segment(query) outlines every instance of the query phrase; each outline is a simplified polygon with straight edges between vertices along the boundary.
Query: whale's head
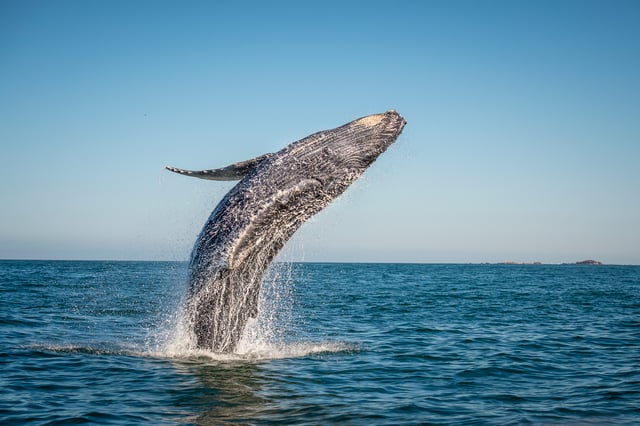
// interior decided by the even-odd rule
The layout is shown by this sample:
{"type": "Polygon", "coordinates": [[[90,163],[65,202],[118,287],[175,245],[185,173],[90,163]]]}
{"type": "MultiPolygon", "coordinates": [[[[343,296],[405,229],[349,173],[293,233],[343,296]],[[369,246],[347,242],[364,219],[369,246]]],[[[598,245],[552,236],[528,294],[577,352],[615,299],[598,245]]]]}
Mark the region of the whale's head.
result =
{"type": "Polygon", "coordinates": [[[365,116],[334,129],[319,132],[293,143],[282,151],[285,155],[281,157],[303,165],[300,167],[308,173],[303,173],[322,182],[343,181],[351,181],[356,178],[378,158],[390,145],[394,143],[406,124],[406,120],[393,109],[384,113],[365,116]]]}
{"type": "Polygon", "coordinates": [[[316,133],[291,145],[290,148],[301,156],[308,158],[321,156],[328,153],[332,154],[334,160],[356,166],[360,164],[365,167],[369,165],[396,140],[406,123],[405,119],[393,109],[384,113],[365,116],[337,128],[316,133]]]}
{"type": "Polygon", "coordinates": [[[366,116],[351,122],[334,130],[335,136],[328,141],[327,148],[335,151],[335,154],[348,164],[358,167],[367,167],[396,140],[406,124],[405,119],[393,109],[384,113],[366,116]]]}

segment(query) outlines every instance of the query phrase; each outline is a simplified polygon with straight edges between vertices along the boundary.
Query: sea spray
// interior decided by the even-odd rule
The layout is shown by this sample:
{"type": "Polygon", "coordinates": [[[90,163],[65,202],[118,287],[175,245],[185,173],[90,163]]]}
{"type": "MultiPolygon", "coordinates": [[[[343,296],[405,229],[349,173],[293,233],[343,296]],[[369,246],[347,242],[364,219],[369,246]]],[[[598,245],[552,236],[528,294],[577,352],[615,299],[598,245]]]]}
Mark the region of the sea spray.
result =
{"type": "MultiPolygon", "coordinates": [[[[302,357],[314,354],[358,351],[358,346],[342,342],[308,339],[299,335],[300,323],[303,319],[294,315],[296,307],[296,279],[299,266],[289,262],[275,262],[269,268],[262,283],[259,299],[258,315],[247,323],[237,348],[233,353],[216,353],[205,349],[197,348],[195,337],[189,323],[189,316],[185,312],[184,295],[178,306],[174,306],[172,312],[163,312],[162,319],[157,322],[157,328],[149,331],[144,352],[148,355],[161,358],[223,362],[239,362],[302,357]]],[[[180,295],[176,293],[174,300],[180,299],[180,295]]]]}
{"type": "Polygon", "coordinates": [[[236,352],[240,354],[253,354],[271,350],[276,346],[281,346],[286,344],[291,332],[292,311],[294,300],[294,285],[292,277],[293,264],[289,263],[279,262],[271,265],[266,274],[261,287],[258,305],[258,316],[249,321],[239,342],[236,352]]]}
{"type": "MultiPolygon", "coordinates": [[[[257,317],[250,320],[245,328],[237,349],[234,356],[224,358],[236,359],[240,357],[254,358],[271,357],[268,353],[278,347],[280,352],[292,338],[290,325],[294,300],[294,289],[292,277],[292,263],[278,262],[272,264],[264,278],[260,292],[257,317]]],[[[190,322],[190,316],[186,310],[186,305],[183,299],[180,304],[172,313],[165,315],[156,330],[150,331],[147,341],[147,346],[149,350],[162,356],[175,357],[211,356],[217,359],[220,355],[207,350],[197,348],[195,336],[190,322]]]]}

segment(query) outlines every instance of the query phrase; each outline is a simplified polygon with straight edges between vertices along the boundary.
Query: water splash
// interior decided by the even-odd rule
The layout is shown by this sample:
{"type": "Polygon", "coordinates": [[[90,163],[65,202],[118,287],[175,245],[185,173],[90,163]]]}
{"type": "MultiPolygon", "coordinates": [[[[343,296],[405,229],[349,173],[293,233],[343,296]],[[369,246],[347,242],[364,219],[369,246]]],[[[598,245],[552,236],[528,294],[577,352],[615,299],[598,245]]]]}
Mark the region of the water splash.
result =
{"type": "Polygon", "coordinates": [[[257,348],[284,342],[291,327],[292,315],[294,300],[294,285],[292,277],[292,263],[274,263],[267,272],[262,284],[258,305],[258,316],[248,322],[238,346],[236,353],[248,353],[257,348]]]}
{"type": "Polygon", "coordinates": [[[189,316],[184,310],[185,303],[172,315],[166,319],[156,331],[150,334],[146,350],[147,354],[163,358],[182,359],[195,359],[221,361],[249,361],[301,357],[321,353],[347,352],[357,350],[355,346],[339,342],[318,342],[302,341],[294,334],[293,311],[295,302],[294,267],[292,263],[284,262],[275,262],[270,267],[263,280],[259,297],[257,317],[249,320],[235,351],[231,353],[218,353],[197,347],[195,334],[189,323],[189,316]]]}

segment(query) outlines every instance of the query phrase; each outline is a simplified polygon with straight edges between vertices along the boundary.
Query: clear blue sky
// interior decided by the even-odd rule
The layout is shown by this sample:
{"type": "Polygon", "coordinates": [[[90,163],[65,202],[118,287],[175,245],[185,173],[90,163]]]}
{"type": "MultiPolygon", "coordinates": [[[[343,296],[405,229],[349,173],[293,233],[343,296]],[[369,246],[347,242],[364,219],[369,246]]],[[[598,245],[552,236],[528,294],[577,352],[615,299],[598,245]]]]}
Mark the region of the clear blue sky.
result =
{"type": "Polygon", "coordinates": [[[611,263],[640,263],[640,1],[466,1],[364,2],[14,1],[1,0],[0,9],[0,258],[91,259],[186,259],[195,238],[212,209],[231,185],[185,178],[163,171],[165,164],[194,169],[218,167],[276,150],[310,133],[393,108],[409,121],[402,136],[343,197],[302,228],[283,254],[289,260],[449,262],[522,261],[564,262],[592,258],[611,263]]]}

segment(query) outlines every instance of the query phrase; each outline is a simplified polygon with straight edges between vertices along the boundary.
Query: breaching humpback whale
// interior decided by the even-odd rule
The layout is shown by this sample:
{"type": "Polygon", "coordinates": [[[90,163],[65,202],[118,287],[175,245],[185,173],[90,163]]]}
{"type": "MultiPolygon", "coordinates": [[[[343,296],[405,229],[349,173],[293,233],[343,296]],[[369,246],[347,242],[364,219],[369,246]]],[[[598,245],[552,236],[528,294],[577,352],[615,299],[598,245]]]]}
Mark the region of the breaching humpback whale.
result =
{"type": "Polygon", "coordinates": [[[291,144],[280,151],[218,169],[195,171],[166,167],[170,171],[184,175],[213,180],[241,180],[226,195],[215,208],[198,237],[192,251],[189,270],[189,288],[186,300],[185,312],[198,348],[219,352],[234,352],[249,317],[256,317],[261,282],[267,267],[294,232],[308,219],[321,210],[342,193],[397,139],[407,121],[395,111],[391,110],[384,113],[366,116],[334,129],[317,132],[291,144]]]}

